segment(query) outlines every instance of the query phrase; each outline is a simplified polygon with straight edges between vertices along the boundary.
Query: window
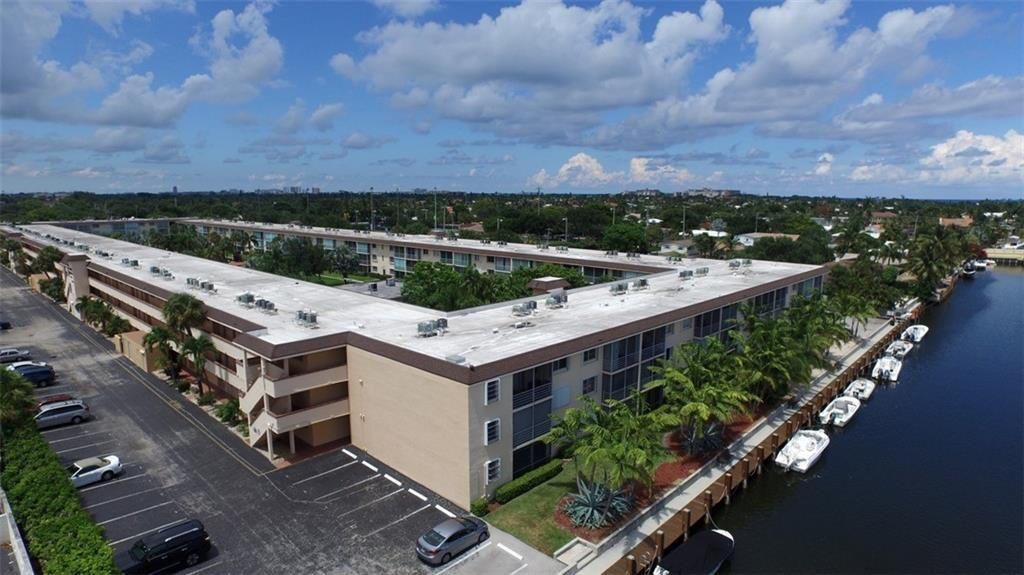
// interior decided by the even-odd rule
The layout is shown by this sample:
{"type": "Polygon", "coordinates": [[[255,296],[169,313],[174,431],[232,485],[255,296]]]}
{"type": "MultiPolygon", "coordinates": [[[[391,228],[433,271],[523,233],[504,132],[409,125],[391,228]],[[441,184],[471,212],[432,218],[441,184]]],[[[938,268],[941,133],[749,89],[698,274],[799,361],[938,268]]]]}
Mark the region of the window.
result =
{"type": "Polygon", "coordinates": [[[553,372],[558,372],[568,370],[569,364],[568,356],[567,358],[562,358],[553,362],[552,369],[553,372]]]}
{"type": "Polygon", "coordinates": [[[583,359],[584,363],[593,361],[597,359],[597,353],[599,349],[595,348],[583,351],[583,359]]]}
{"type": "Polygon", "coordinates": [[[490,483],[499,480],[501,467],[501,459],[487,460],[486,467],[487,482],[490,483]]]}
{"type": "Polygon", "coordinates": [[[675,325],[673,322],[672,324],[668,324],[666,327],[666,334],[671,335],[675,334],[675,325]]]}
{"type": "Polygon", "coordinates": [[[525,445],[513,451],[513,478],[518,477],[525,473],[542,465],[550,460],[550,446],[542,441],[538,441],[525,445]]]}
{"type": "Polygon", "coordinates": [[[495,419],[486,422],[485,427],[485,445],[490,445],[500,440],[500,419],[495,419]]]}
{"type": "Polygon", "coordinates": [[[590,376],[592,377],[585,378],[582,383],[582,394],[588,394],[593,392],[596,386],[596,376],[590,376]]]}
{"type": "Polygon", "coordinates": [[[489,405],[497,402],[500,398],[500,379],[489,380],[486,384],[485,397],[485,405],[489,405]]]}

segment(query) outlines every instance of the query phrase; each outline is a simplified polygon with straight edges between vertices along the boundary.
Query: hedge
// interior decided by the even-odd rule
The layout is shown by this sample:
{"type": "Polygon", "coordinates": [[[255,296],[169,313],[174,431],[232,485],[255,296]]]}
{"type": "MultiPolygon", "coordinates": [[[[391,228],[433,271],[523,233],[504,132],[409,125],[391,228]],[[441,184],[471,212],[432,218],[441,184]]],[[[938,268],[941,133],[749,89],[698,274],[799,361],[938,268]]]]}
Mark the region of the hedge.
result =
{"type": "Polygon", "coordinates": [[[470,509],[472,514],[479,517],[485,517],[489,512],[487,497],[480,497],[471,501],[470,509]]]}
{"type": "Polygon", "coordinates": [[[113,551],[104,539],[102,531],[82,507],[78,496],[57,456],[31,422],[3,432],[2,458],[4,466],[0,479],[28,545],[29,552],[38,562],[44,574],[64,575],[83,574],[114,574],[118,572],[113,563],[113,551]]]}
{"type": "Polygon", "coordinates": [[[554,477],[560,473],[563,467],[563,461],[559,458],[548,463],[498,487],[495,492],[495,499],[500,503],[504,504],[525,493],[544,482],[554,477]]]}

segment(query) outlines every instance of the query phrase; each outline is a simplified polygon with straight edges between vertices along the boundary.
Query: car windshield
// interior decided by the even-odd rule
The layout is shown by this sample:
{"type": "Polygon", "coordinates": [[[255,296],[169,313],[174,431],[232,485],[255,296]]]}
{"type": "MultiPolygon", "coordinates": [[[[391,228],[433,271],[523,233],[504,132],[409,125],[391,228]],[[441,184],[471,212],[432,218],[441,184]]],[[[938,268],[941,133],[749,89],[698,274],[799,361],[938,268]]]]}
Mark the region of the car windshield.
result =
{"type": "Polygon", "coordinates": [[[432,546],[437,546],[441,544],[444,540],[443,536],[435,530],[430,530],[423,538],[425,542],[432,546]]]}
{"type": "Polygon", "coordinates": [[[79,469],[76,465],[72,464],[66,468],[68,473],[73,476],[79,469]]]}
{"type": "Polygon", "coordinates": [[[130,550],[129,552],[132,558],[136,560],[140,561],[144,559],[148,548],[142,541],[138,541],[130,550]]]}

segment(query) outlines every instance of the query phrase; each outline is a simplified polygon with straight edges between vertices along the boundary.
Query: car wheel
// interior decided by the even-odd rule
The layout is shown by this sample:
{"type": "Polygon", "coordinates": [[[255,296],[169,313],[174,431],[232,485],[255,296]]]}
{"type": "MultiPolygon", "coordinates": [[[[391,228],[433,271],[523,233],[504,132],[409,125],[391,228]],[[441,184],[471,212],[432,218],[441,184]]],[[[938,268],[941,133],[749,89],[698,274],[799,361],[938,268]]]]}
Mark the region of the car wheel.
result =
{"type": "Polygon", "coordinates": [[[451,555],[450,553],[446,553],[442,556],[441,563],[441,564],[445,564],[448,563],[451,559],[451,555]]]}
{"type": "Polygon", "coordinates": [[[108,470],[103,473],[101,477],[102,481],[108,481],[112,479],[114,475],[113,472],[108,470]]]}
{"type": "Polygon", "coordinates": [[[83,418],[79,416],[76,416],[71,419],[71,423],[76,425],[81,423],[83,420],[83,418]]]}
{"type": "Polygon", "coordinates": [[[480,534],[480,535],[478,539],[478,544],[482,543],[488,539],[489,537],[489,532],[485,531],[480,534]]]}
{"type": "Polygon", "coordinates": [[[186,565],[190,567],[195,565],[199,562],[200,558],[200,554],[193,552],[187,556],[185,561],[186,565]]]}

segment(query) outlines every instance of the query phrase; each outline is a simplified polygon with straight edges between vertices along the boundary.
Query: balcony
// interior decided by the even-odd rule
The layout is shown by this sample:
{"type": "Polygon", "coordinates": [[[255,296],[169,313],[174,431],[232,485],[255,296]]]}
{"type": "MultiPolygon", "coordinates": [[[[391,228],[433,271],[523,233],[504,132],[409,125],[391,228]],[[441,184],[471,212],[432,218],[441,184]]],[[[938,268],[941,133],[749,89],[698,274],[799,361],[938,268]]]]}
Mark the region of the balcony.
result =
{"type": "Polygon", "coordinates": [[[330,384],[348,381],[347,364],[316,371],[296,375],[286,376],[285,371],[270,363],[266,363],[266,371],[262,376],[264,388],[267,394],[273,397],[282,397],[330,384]]]}
{"type": "Polygon", "coordinates": [[[543,383],[535,386],[531,389],[514,394],[513,399],[513,409],[517,409],[534,403],[550,397],[552,393],[552,387],[551,383],[543,383]]]}
{"type": "Polygon", "coordinates": [[[271,412],[265,412],[267,416],[266,421],[268,427],[276,433],[284,433],[296,429],[308,426],[321,421],[349,415],[350,411],[349,398],[330,401],[317,405],[300,409],[283,414],[271,412]]]}
{"type": "Polygon", "coordinates": [[[642,350],[642,360],[646,360],[655,357],[657,357],[663,354],[665,350],[665,345],[663,342],[647,347],[642,350]]]}

